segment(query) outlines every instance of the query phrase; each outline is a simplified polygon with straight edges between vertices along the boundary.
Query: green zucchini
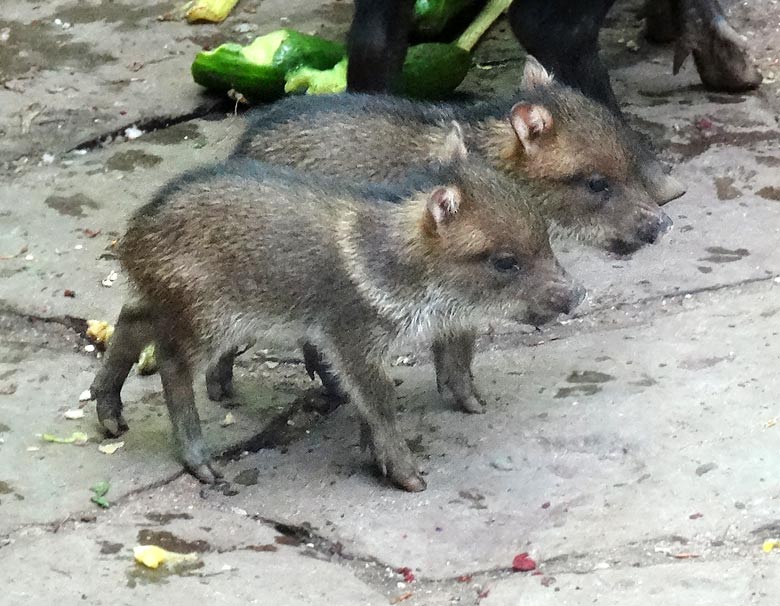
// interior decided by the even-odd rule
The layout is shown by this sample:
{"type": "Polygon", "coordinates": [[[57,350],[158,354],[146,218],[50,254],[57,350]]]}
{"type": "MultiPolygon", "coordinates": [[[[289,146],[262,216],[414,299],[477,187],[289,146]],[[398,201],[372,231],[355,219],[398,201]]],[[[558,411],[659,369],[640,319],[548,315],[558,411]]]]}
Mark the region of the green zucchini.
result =
{"type": "Polygon", "coordinates": [[[414,8],[414,27],[417,32],[425,37],[435,36],[442,33],[452,21],[470,7],[476,4],[476,0],[416,0],[414,8]]]}
{"type": "MultiPolygon", "coordinates": [[[[424,43],[409,47],[397,88],[399,93],[410,97],[422,99],[438,99],[446,96],[453,92],[464,78],[470,66],[470,53],[452,44],[424,43]]],[[[286,77],[285,91],[289,93],[324,94],[338,93],[344,91],[347,85],[347,59],[345,58],[330,70],[320,70],[304,67],[290,73],[286,77]]]]}

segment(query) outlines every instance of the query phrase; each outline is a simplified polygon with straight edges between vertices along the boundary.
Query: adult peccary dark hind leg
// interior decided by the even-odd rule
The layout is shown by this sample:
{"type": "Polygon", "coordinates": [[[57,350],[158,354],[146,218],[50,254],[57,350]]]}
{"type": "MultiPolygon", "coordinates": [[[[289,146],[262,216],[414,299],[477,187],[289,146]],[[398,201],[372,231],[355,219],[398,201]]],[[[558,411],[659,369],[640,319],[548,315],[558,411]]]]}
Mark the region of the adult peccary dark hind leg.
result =
{"type": "Polygon", "coordinates": [[[762,77],[749,53],[745,39],[727,21],[723,10],[717,0],[647,0],[645,7],[648,39],[653,42],[662,43],[676,41],[673,71],[677,73],[689,54],[693,55],[694,63],[704,85],[711,90],[731,92],[739,92],[754,89],[760,85],[762,77]]]}

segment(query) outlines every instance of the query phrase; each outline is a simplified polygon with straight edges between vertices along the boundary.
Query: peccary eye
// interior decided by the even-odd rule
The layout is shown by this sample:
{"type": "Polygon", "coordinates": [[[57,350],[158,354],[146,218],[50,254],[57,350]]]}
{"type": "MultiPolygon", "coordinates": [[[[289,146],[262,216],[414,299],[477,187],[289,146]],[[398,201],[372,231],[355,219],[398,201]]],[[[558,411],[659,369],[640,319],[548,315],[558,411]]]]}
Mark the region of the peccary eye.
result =
{"type": "Polygon", "coordinates": [[[492,259],[493,266],[500,272],[504,272],[519,271],[519,265],[515,256],[509,255],[505,255],[496,257],[492,259]]]}
{"type": "Polygon", "coordinates": [[[588,187],[592,192],[597,193],[605,192],[609,190],[609,184],[606,178],[605,178],[600,175],[596,174],[591,176],[588,180],[588,187]]]}

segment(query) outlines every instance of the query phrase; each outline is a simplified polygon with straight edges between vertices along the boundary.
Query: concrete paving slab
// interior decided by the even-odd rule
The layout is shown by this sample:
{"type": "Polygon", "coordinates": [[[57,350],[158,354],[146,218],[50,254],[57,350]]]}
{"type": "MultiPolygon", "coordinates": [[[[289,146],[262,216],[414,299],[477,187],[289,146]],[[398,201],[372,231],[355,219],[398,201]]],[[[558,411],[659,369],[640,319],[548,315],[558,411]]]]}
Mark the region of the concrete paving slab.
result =
{"type": "Polygon", "coordinates": [[[690,543],[711,541],[725,533],[745,534],[775,519],[780,487],[774,471],[780,436],[774,427],[764,426],[779,413],[772,395],[778,387],[772,363],[780,351],[766,324],[776,311],[774,283],[740,295],[705,295],[690,300],[689,308],[644,326],[583,332],[530,350],[498,349],[477,358],[477,379],[489,404],[485,416],[465,416],[436,404],[432,373],[427,365],[401,374],[401,423],[428,473],[428,490],[421,495],[404,494],[379,482],[357,447],[356,421],[343,408],[286,452],[262,451],[229,467],[228,478],[247,469],[258,469],[258,484],[224,500],[236,506],[297,525],[310,524],[330,540],[342,542],[357,553],[370,554],[393,566],[410,566],[425,577],[440,578],[509,567],[515,554],[532,550],[543,560],[593,550],[593,528],[599,528],[598,544],[602,550],[679,535],[690,543]]]}
{"type": "Polygon", "coordinates": [[[780,581],[776,557],[754,556],[748,559],[730,559],[711,562],[690,561],[642,568],[630,567],[611,570],[597,570],[588,575],[576,574],[562,574],[535,576],[516,575],[507,580],[499,581],[489,587],[489,594],[479,602],[481,606],[518,606],[525,603],[543,606],[550,604],[573,606],[597,604],[620,604],[624,606],[648,606],[666,604],[687,604],[699,606],[715,606],[723,604],[768,605],[776,603],[775,589],[780,581]]]}
{"type": "Polygon", "coordinates": [[[225,605],[268,604],[283,606],[319,605],[330,602],[346,606],[375,606],[387,604],[385,596],[295,538],[283,535],[269,526],[249,519],[240,512],[220,511],[183,506],[153,491],[117,511],[102,515],[98,523],[75,522],[63,525],[54,533],[31,528],[14,535],[10,543],[0,551],[0,582],[3,588],[3,603],[12,606],[47,603],[113,605],[132,605],[142,603],[188,604],[194,599],[225,605]],[[133,546],[148,544],[158,545],[175,552],[196,554],[196,562],[173,568],[147,569],[134,561],[133,546]]]}
{"type": "Polygon", "coordinates": [[[83,142],[147,121],[203,113],[213,106],[217,97],[203,95],[203,89],[193,82],[188,71],[197,51],[228,41],[249,42],[257,36],[292,24],[299,30],[341,39],[351,19],[351,5],[342,3],[312,5],[304,0],[243,0],[223,24],[189,24],[180,19],[157,19],[181,6],[180,2],[153,0],[118,2],[110,0],[73,0],[49,4],[28,0],[13,3],[0,19],[0,30],[8,31],[0,45],[4,57],[0,62],[0,134],[0,166],[22,167],[39,164],[45,152],[57,156],[83,142]]]}
{"type": "MultiPolygon", "coordinates": [[[[428,492],[412,496],[390,488],[375,476],[367,454],[359,452],[355,416],[346,406],[315,427],[297,398],[311,386],[294,354],[245,356],[238,367],[236,424],[223,429],[224,408],[206,401],[198,379],[198,402],[209,443],[218,451],[253,440],[252,448],[274,445],[273,433],[287,435],[277,447],[243,454],[225,466],[228,484],[212,491],[179,474],[156,378],[130,377],[125,393],[131,428],[115,455],[101,454],[93,405],[86,405],[84,420],[64,420],[98,365],[77,331],[83,318],[114,319],[126,294],[122,273],[110,289],[99,284],[117,266],[109,247],[127,219],[168,177],[226,155],[242,122],[215,113],[133,139],[105,141],[132,124],[158,126],[207,111],[213,102],[188,79],[188,67],[196,50],[230,38],[243,41],[285,25],[342,37],[351,16],[351,2],[242,0],[224,25],[195,26],[155,20],[177,3],[62,0],[55,4],[19,1],[0,17],[0,348],[0,581],[10,603],[82,602],[132,604],[146,601],[299,604],[444,604],[599,603],[775,604],[776,554],[761,554],[761,541],[778,536],[778,485],[777,316],[778,149],[778,14],[771,0],[731,4],[733,25],[745,33],[768,81],[755,94],[725,95],[704,92],[691,65],[671,76],[672,50],[645,45],[633,2],[619,3],[601,37],[619,95],[632,122],[651,135],[690,193],[667,206],[677,228],[660,243],[624,260],[563,244],[562,259],[592,290],[578,317],[533,333],[503,324],[481,339],[476,378],[489,405],[486,415],[468,418],[439,404],[424,348],[400,343],[416,365],[393,367],[400,385],[401,424],[428,473],[428,492]],[[142,531],[164,540],[206,541],[202,567],[182,576],[141,576],[129,556],[142,531]],[[37,432],[64,434],[78,429],[93,438],[85,447],[39,444],[37,432]],[[105,513],[89,502],[89,485],[108,478],[112,508],[105,513]],[[520,575],[509,570],[514,555],[529,551],[543,575],[520,575]],[[104,141],[83,155],[64,153],[83,141],[104,141]],[[398,567],[409,567],[417,579],[407,583],[398,567]],[[626,40],[638,41],[638,52],[627,51],[626,40]]],[[[505,94],[515,87],[521,56],[504,23],[476,53],[482,68],[471,70],[464,92],[505,94]]]]}
{"type": "MultiPolygon", "coordinates": [[[[107,438],[98,424],[93,402],[79,402],[80,394],[89,387],[100,362],[94,355],[83,351],[84,343],[74,332],[63,329],[49,345],[35,339],[19,338],[0,343],[0,440],[0,535],[22,525],[54,523],[78,512],[94,509],[89,488],[103,480],[111,482],[109,501],[117,501],[127,495],[168,481],[182,473],[171,436],[170,424],[157,376],[143,377],[131,374],[123,392],[127,418],[132,430],[117,439],[107,438]],[[67,438],[77,431],[85,433],[90,439],[84,446],[49,443],[42,440],[41,435],[46,434],[67,438]],[[70,410],[83,410],[83,418],[68,421],[63,414],[70,410]],[[98,448],[118,443],[124,445],[112,454],[101,453],[98,448]]],[[[216,454],[233,449],[262,434],[268,426],[294,415],[307,379],[302,371],[283,366],[274,371],[277,377],[272,389],[261,373],[250,370],[244,365],[237,368],[237,379],[242,383],[228,408],[208,401],[202,379],[197,384],[197,401],[207,442],[216,454]],[[299,381],[283,379],[283,373],[299,377],[299,381]],[[223,426],[227,413],[232,416],[232,423],[223,426]]],[[[284,442],[282,431],[275,438],[284,442]]]]}

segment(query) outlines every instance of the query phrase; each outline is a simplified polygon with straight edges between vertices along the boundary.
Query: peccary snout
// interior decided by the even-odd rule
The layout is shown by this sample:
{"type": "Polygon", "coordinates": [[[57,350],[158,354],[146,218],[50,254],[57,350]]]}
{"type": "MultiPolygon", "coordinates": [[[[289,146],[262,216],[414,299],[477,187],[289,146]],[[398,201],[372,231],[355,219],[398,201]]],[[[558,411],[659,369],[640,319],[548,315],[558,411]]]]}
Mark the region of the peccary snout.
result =
{"type": "Polygon", "coordinates": [[[673,223],[672,219],[665,213],[661,213],[659,217],[643,226],[639,231],[638,236],[642,242],[651,244],[657,242],[661,237],[664,234],[671,230],[673,223]]]}

